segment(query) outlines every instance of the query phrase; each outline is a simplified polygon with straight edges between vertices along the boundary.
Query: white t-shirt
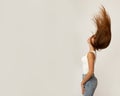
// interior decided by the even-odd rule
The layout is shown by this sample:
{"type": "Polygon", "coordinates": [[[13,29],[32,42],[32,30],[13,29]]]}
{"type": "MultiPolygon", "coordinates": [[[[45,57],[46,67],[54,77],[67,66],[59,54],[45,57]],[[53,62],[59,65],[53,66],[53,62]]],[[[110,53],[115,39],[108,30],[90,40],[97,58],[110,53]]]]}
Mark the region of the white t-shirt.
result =
{"type": "MultiPolygon", "coordinates": [[[[83,70],[83,74],[87,74],[87,73],[89,69],[88,61],[87,54],[81,58],[83,70]]],[[[93,52],[95,55],[96,57],[96,51],[90,51],[93,52]]],[[[95,62],[94,61],[94,63],[95,63],[95,62]]]]}

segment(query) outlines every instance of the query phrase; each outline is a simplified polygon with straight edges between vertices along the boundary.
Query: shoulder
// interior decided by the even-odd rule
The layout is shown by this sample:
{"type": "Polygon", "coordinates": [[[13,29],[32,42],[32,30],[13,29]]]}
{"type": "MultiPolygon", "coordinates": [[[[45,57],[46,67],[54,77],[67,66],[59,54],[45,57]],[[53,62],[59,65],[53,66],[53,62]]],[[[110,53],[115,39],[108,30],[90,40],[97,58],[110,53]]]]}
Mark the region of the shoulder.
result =
{"type": "Polygon", "coordinates": [[[88,58],[92,58],[95,59],[95,54],[92,52],[88,52],[87,55],[88,58]]]}

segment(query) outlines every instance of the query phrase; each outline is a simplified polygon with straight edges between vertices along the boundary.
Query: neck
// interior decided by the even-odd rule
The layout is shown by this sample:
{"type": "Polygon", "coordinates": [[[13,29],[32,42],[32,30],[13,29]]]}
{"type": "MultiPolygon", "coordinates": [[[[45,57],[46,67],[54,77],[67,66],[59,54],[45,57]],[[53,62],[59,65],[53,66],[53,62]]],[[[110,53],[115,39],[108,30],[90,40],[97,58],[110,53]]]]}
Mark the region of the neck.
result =
{"type": "Polygon", "coordinates": [[[91,45],[89,45],[89,51],[95,51],[94,47],[91,45]]]}

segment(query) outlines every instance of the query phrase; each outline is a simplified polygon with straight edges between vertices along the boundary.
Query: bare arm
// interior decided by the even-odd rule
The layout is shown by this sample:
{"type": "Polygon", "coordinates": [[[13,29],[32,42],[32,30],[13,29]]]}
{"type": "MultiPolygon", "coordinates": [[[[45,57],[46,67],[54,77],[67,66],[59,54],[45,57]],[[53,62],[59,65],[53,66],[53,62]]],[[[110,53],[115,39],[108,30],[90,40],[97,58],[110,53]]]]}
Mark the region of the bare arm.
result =
{"type": "Polygon", "coordinates": [[[87,54],[88,62],[89,69],[88,72],[84,78],[81,83],[81,85],[84,85],[90,78],[93,74],[94,72],[94,65],[95,57],[94,53],[90,52],[87,54]]]}

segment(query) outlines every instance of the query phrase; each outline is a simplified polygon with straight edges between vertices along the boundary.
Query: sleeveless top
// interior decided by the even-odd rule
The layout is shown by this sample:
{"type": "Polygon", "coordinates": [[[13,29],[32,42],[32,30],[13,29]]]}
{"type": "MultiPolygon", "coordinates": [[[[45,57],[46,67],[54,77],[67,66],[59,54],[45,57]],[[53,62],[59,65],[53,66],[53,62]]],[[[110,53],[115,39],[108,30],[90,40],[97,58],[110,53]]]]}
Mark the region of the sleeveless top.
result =
{"type": "MultiPolygon", "coordinates": [[[[87,58],[87,54],[81,58],[81,61],[82,61],[82,68],[84,69],[82,70],[83,71],[83,74],[87,74],[88,71],[89,69],[89,65],[88,65],[88,58],[87,58]]],[[[90,51],[90,52],[93,52],[95,54],[95,57],[96,57],[96,51],[90,51]]],[[[95,61],[94,61],[94,64],[95,64],[95,61]]],[[[96,60],[96,59],[95,60],[96,60]]]]}

